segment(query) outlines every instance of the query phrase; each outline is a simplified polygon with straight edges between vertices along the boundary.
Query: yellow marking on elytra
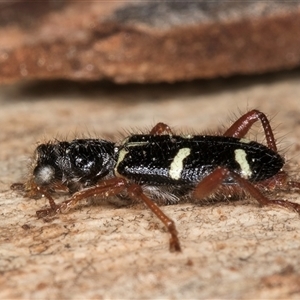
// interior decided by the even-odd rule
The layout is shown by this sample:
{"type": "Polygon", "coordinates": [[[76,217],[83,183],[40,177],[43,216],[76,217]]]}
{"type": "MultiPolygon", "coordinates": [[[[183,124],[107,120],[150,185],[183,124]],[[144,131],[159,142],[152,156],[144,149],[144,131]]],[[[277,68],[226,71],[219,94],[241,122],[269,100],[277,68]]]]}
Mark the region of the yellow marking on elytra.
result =
{"type": "MultiPolygon", "coordinates": [[[[140,141],[130,142],[130,138],[132,137],[128,136],[130,137],[126,137],[121,143],[122,146],[130,147],[141,146],[149,144],[149,141],[140,141]]],[[[145,138],[143,137],[140,139],[144,140],[145,138]]]]}
{"type": "Polygon", "coordinates": [[[176,180],[180,179],[181,173],[183,169],[184,165],[183,164],[183,160],[190,155],[191,151],[191,149],[189,148],[183,148],[181,149],[180,149],[174,158],[170,166],[169,174],[171,178],[176,180]]]}
{"type": "Polygon", "coordinates": [[[128,152],[125,148],[121,149],[119,152],[118,159],[116,165],[114,169],[115,175],[118,177],[123,177],[118,171],[118,167],[121,162],[123,161],[125,157],[128,152]]]}
{"type": "Polygon", "coordinates": [[[121,145],[124,145],[128,142],[129,138],[130,137],[126,137],[121,143],[121,145]]]}
{"type": "Polygon", "coordinates": [[[246,179],[248,179],[252,174],[251,168],[249,164],[247,159],[247,155],[245,151],[241,149],[237,149],[233,152],[235,153],[235,158],[236,162],[240,165],[241,171],[241,176],[246,179]]]}
{"type": "Polygon", "coordinates": [[[147,141],[143,141],[145,142],[128,142],[126,143],[126,147],[130,147],[143,146],[149,144],[149,142],[147,141]]]}
{"type": "Polygon", "coordinates": [[[239,141],[242,143],[243,143],[247,144],[251,142],[251,141],[245,138],[241,138],[239,141]]]}
{"type": "Polygon", "coordinates": [[[188,135],[181,135],[182,138],[188,139],[192,139],[194,136],[190,134],[186,134],[188,135]]]}

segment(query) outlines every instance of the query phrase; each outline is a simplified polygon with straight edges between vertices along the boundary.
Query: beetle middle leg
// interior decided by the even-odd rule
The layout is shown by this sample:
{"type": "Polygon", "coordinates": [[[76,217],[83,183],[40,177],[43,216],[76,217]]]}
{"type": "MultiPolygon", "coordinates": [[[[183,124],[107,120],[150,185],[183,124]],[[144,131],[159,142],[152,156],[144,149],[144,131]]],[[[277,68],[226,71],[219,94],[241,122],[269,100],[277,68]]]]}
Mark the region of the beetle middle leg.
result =
{"type": "Polygon", "coordinates": [[[160,122],[158,123],[154,126],[150,132],[150,135],[166,135],[164,134],[172,135],[173,133],[169,126],[167,124],[160,122]]]}
{"type": "Polygon", "coordinates": [[[115,177],[102,182],[92,187],[87,188],[77,192],[73,194],[71,198],[63,202],[59,205],[52,206],[48,209],[37,211],[38,218],[46,216],[50,214],[57,213],[68,210],[75,205],[81,200],[91,197],[95,196],[102,197],[107,197],[117,195],[125,191],[132,200],[136,200],[144,203],[162,222],[167,228],[171,236],[170,243],[170,252],[180,252],[181,250],[179,239],[178,239],[176,227],[174,221],[165,215],[157,205],[149,198],[144,194],[142,189],[139,185],[130,183],[124,179],[115,177]]]}

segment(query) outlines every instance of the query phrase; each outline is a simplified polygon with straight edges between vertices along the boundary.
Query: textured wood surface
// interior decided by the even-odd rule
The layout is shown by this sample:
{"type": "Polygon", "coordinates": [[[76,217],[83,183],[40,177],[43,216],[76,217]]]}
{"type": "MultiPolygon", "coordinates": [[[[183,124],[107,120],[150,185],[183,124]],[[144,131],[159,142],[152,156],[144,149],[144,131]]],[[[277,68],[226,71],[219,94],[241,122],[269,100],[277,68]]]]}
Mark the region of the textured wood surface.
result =
{"type": "MultiPolygon", "coordinates": [[[[212,81],[201,81],[177,85],[121,86],[98,84],[77,84],[65,82],[58,82],[2,87],[0,91],[0,175],[0,299],[60,299],[65,298],[88,299],[137,299],[154,298],[183,299],[216,298],[263,299],[300,299],[300,218],[296,213],[284,209],[265,207],[261,209],[253,199],[231,203],[218,203],[200,206],[185,204],[162,207],[163,211],[176,222],[183,249],[181,254],[168,253],[168,235],[160,222],[146,208],[140,207],[119,208],[109,205],[83,203],[68,214],[60,215],[49,223],[35,217],[35,211],[47,205],[44,199],[35,200],[23,198],[22,193],[9,190],[10,183],[25,179],[28,162],[37,142],[56,137],[71,138],[85,134],[98,137],[112,137],[123,129],[150,128],[155,122],[163,121],[178,129],[189,128],[199,131],[215,128],[222,124],[227,127],[234,114],[253,108],[258,108],[271,116],[282,151],[289,161],[288,165],[295,177],[299,177],[300,147],[300,72],[262,77],[212,81]]],[[[281,195],[300,203],[299,194],[281,195]]]]}

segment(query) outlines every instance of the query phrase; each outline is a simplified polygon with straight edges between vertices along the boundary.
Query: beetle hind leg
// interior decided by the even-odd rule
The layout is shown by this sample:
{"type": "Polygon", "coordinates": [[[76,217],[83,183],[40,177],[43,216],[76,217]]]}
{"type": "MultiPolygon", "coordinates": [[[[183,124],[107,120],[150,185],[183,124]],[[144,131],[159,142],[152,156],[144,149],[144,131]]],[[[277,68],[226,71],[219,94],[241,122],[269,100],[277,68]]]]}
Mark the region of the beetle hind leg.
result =
{"type": "MultiPolygon", "coordinates": [[[[263,206],[270,205],[276,205],[282,207],[283,207],[294,210],[300,214],[300,204],[292,202],[286,200],[276,199],[270,199],[263,195],[260,190],[247,180],[235,173],[230,174],[239,184],[242,187],[253,197],[263,206]]],[[[300,183],[297,183],[299,188],[300,187],[300,183]]]]}
{"type": "MultiPolygon", "coordinates": [[[[246,192],[248,193],[259,202],[259,204],[263,206],[270,205],[275,205],[286,208],[294,210],[300,214],[300,204],[292,202],[285,200],[270,199],[263,195],[259,188],[255,186],[250,182],[246,179],[242,177],[238,174],[234,172],[230,172],[227,168],[219,167],[210,174],[203,179],[195,188],[193,192],[192,197],[196,199],[202,199],[208,196],[221,186],[223,181],[228,177],[233,178],[236,183],[246,192]]],[[[294,188],[300,189],[300,182],[291,182],[286,184],[294,188]]]]}
{"type": "Polygon", "coordinates": [[[223,135],[229,137],[243,138],[248,132],[254,123],[260,120],[265,134],[267,144],[269,148],[276,152],[277,152],[276,140],[275,140],[272,128],[271,129],[270,123],[268,119],[265,114],[257,110],[252,110],[247,113],[241,116],[238,120],[233,123],[230,127],[223,135]]]}

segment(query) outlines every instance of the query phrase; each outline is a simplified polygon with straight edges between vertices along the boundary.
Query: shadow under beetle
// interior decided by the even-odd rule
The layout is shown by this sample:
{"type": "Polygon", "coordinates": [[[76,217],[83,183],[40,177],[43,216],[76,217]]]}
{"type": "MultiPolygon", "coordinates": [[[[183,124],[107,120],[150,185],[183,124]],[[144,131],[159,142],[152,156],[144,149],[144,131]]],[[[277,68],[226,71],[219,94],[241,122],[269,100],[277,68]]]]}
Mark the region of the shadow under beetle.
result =
{"type": "Polygon", "coordinates": [[[172,132],[168,125],[159,122],[148,134],[133,134],[124,139],[120,144],[100,139],[77,139],[70,142],[62,141],[51,142],[39,145],[36,150],[32,173],[25,187],[27,191],[27,196],[32,197],[43,195],[49,200],[50,208],[37,211],[37,216],[42,217],[66,211],[82,199],[95,196],[102,198],[116,196],[125,203],[131,200],[142,202],[163,222],[171,236],[170,241],[170,251],[181,251],[180,245],[175,224],[169,217],[164,214],[157,204],[175,204],[186,198],[192,201],[200,200],[219,193],[226,198],[231,198],[237,195],[249,194],[258,201],[260,205],[275,205],[294,210],[300,213],[300,204],[278,199],[269,199],[265,194],[277,190],[300,190],[300,182],[290,181],[286,172],[282,170],[285,163],[284,158],[278,153],[275,139],[269,122],[265,114],[257,110],[252,110],[242,116],[227,130],[221,135],[177,135],[172,132]],[[264,130],[267,146],[244,138],[255,121],[260,121],[264,130]],[[65,190],[71,194],[70,198],[57,205],[51,195],[57,190],[65,190]]]}

